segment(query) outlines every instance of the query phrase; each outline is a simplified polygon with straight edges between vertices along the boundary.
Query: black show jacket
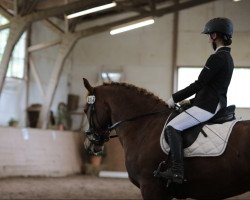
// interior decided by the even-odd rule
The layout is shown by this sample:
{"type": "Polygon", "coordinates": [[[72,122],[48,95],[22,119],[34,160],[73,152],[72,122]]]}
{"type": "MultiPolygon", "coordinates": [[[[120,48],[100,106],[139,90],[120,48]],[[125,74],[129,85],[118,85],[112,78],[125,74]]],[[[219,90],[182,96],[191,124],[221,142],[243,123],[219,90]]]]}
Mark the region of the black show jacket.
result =
{"type": "Polygon", "coordinates": [[[218,103],[220,102],[222,108],[227,106],[227,95],[228,87],[230,83],[234,67],[233,59],[232,58],[230,52],[231,49],[228,47],[221,47],[213,54],[209,57],[198,78],[198,79],[187,87],[173,94],[173,99],[176,103],[181,101],[195,94],[195,98],[191,100],[192,105],[203,109],[212,113],[215,113],[218,103]]]}

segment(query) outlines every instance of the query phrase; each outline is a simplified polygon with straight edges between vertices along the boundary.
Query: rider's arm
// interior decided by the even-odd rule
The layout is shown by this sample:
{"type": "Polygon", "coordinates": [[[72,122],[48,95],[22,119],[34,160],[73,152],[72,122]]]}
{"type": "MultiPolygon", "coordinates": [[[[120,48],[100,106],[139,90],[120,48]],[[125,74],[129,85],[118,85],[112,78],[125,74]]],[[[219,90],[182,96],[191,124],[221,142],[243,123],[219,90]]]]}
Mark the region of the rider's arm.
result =
{"type": "Polygon", "coordinates": [[[216,54],[212,54],[207,61],[206,64],[203,68],[197,80],[185,88],[173,94],[172,96],[175,103],[179,102],[195,94],[208,84],[214,77],[223,66],[224,64],[224,60],[216,54]]]}

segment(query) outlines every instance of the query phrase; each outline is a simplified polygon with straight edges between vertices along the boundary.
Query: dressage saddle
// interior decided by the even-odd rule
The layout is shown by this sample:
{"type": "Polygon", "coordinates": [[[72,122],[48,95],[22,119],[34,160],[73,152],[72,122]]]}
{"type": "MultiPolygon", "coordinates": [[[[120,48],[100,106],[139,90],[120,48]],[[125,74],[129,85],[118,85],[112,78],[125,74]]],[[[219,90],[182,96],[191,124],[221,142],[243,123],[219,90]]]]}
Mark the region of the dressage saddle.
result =
{"type": "MultiPolygon", "coordinates": [[[[205,137],[207,137],[206,133],[201,129],[206,125],[217,124],[221,124],[226,122],[231,121],[235,119],[235,105],[230,105],[230,106],[223,108],[216,113],[216,115],[207,121],[199,124],[195,126],[188,129],[184,130],[182,134],[183,140],[183,148],[186,148],[192,145],[198,137],[198,136],[201,132],[205,137]]],[[[173,113],[170,120],[172,119],[182,112],[185,112],[186,109],[188,109],[188,107],[182,107],[173,113]]]]}

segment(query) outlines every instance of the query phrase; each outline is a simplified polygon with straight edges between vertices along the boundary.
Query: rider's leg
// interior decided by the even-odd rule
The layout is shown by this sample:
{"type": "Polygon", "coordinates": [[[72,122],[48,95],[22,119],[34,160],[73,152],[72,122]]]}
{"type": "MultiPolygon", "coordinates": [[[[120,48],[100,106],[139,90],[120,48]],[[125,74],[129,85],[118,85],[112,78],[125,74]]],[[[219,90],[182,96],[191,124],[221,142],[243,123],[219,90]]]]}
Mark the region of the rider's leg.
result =
{"type": "Polygon", "coordinates": [[[185,111],[184,111],[171,120],[166,126],[171,126],[177,130],[182,131],[189,128],[194,126],[198,124],[209,120],[210,119],[217,113],[220,108],[219,104],[218,106],[215,113],[211,113],[196,106],[193,106],[185,111]]]}
{"type": "Polygon", "coordinates": [[[171,152],[172,167],[168,169],[164,172],[159,173],[163,178],[170,179],[177,183],[181,183],[183,182],[184,174],[183,153],[182,140],[181,131],[206,121],[213,117],[215,114],[209,112],[195,106],[193,106],[180,114],[170,121],[167,125],[164,131],[164,134],[165,138],[168,142],[171,152]]]}
{"type": "Polygon", "coordinates": [[[175,182],[178,183],[182,183],[184,178],[184,174],[183,155],[183,144],[182,139],[181,132],[175,129],[171,126],[167,126],[164,131],[164,136],[169,145],[171,152],[170,156],[171,156],[172,167],[163,172],[160,173],[160,176],[167,179],[172,179],[174,183],[175,182]]]}

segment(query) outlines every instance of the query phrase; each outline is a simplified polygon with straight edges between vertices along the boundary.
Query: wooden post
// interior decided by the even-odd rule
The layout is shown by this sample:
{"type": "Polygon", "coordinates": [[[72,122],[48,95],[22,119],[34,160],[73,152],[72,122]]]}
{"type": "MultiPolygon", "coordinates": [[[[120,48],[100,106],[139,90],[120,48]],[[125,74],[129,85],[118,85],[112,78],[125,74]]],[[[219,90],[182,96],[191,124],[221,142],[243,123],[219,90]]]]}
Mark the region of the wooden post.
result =
{"type": "Polygon", "coordinates": [[[29,57],[28,46],[30,45],[31,37],[31,28],[29,28],[27,32],[26,40],[25,45],[25,56],[24,73],[25,89],[24,89],[25,94],[24,107],[25,108],[23,113],[23,117],[25,126],[27,126],[27,109],[29,101],[29,81],[30,79],[29,74],[30,76],[29,57]]]}
{"type": "Polygon", "coordinates": [[[62,42],[59,48],[59,50],[55,65],[50,79],[42,108],[39,116],[38,127],[43,129],[47,128],[50,111],[51,105],[52,104],[55,92],[58,85],[59,80],[63,67],[65,60],[67,56],[70,52],[79,38],[76,34],[68,33],[62,37],[62,42]]]}
{"type": "Polygon", "coordinates": [[[5,29],[10,28],[10,24],[8,23],[0,26],[0,31],[5,29]]]}
{"type": "Polygon", "coordinates": [[[40,78],[37,71],[34,63],[30,55],[29,60],[30,70],[33,75],[36,82],[41,93],[43,98],[45,97],[45,93],[43,88],[42,86],[42,82],[41,84],[40,78]]]}
{"type": "MultiPolygon", "coordinates": [[[[178,73],[177,68],[177,62],[178,44],[178,35],[179,33],[178,29],[179,23],[179,13],[177,10],[175,13],[174,11],[173,28],[173,32],[172,49],[172,93],[176,92],[177,88],[177,77],[178,73]]],[[[175,0],[175,5],[178,6],[179,2],[179,0],[175,0]]]]}
{"type": "Polygon", "coordinates": [[[13,17],[11,20],[10,26],[10,30],[6,45],[2,58],[0,65],[0,95],[1,93],[3,88],[5,77],[7,72],[8,66],[11,56],[13,50],[15,45],[20,38],[23,33],[27,27],[28,25],[29,24],[25,21],[17,17],[13,17]]]}

